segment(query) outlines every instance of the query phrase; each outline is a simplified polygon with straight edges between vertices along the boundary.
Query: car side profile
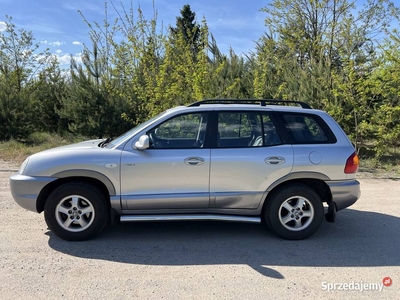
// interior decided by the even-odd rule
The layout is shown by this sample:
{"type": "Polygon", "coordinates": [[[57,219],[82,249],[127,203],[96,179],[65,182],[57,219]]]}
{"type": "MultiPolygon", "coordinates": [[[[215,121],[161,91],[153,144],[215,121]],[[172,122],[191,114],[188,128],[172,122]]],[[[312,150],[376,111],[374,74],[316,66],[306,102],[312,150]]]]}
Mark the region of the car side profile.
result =
{"type": "Polygon", "coordinates": [[[11,192],[16,202],[25,209],[44,214],[49,229],[62,239],[73,241],[89,239],[99,234],[108,222],[216,220],[263,223],[273,232],[286,239],[304,239],[315,233],[325,218],[333,223],[337,212],[355,203],[360,195],[360,183],[355,179],[358,166],[358,157],[351,143],[339,125],[324,111],[312,109],[303,102],[275,100],[246,100],[212,99],[170,109],[114,139],[94,140],[47,150],[28,157],[23,163],[18,173],[10,177],[11,192]]]}

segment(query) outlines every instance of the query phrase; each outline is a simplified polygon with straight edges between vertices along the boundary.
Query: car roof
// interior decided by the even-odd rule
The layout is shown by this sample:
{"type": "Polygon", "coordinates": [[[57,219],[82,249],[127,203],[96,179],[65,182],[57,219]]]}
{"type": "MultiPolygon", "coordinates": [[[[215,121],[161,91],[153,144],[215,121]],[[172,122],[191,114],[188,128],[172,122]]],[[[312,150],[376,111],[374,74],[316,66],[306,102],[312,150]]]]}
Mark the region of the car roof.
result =
{"type": "Polygon", "coordinates": [[[183,111],[187,110],[187,111],[210,110],[216,110],[220,111],[225,110],[236,110],[234,111],[240,110],[263,111],[275,111],[290,112],[305,113],[318,114],[322,112],[321,110],[302,108],[298,106],[276,105],[267,105],[263,106],[252,104],[201,104],[197,106],[179,106],[168,110],[168,112],[183,111]]]}
{"type": "Polygon", "coordinates": [[[326,113],[320,110],[315,110],[306,103],[302,101],[292,100],[270,99],[241,99],[218,98],[214,99],[206,99],[195,102],[185,106],[180,106],[166,112],[173,112],[183,110],[191,111],[206,110],[235,110],[268,111],[276,111],[304,113],[318,114],[320,115],[326,113]]]}

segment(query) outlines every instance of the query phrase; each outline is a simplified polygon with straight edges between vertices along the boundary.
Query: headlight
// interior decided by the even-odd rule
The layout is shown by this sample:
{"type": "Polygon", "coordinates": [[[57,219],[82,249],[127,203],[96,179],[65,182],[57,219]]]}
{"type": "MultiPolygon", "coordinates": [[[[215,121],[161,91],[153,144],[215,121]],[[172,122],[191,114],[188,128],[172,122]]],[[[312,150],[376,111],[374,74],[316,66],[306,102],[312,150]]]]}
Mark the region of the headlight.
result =
{"type": "Polygon", "coordinates": [[[21,174],[22,175],[28,163],[29,157],[25,159],[25,160],[20,167],[20,170],[19,168],[18,174],[21,174]]]}

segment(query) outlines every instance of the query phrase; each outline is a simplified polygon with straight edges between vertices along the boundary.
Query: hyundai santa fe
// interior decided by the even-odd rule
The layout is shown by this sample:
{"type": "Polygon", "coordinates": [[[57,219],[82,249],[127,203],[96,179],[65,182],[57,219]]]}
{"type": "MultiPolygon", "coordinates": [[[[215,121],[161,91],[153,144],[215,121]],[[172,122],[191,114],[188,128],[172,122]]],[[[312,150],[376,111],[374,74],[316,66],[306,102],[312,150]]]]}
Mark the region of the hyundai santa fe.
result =
{"type": "Polygon", "coordinates": [[[324,111],[313,109],[305,103],[296,101],[211,99],[199,101],[187,106],[180,106],[168,110],[114,139],[92,140],[39,152],[27,158],[22,164],[18,173],[10,177],[11,192],[16,202],[23,208],[40,213],[44,211],[44,218],[50,230],[60,238],[72,241],[89,239],[99,234],[108,222],[217,220],[261,223],[276,234],[286,239],[304,239],[315,233],[325,218],[329,222],[334,222],[337,212],[355,203],[360,195],[360,186],[356,178],[358,166],[358,157],[353,146],[340,126],[324,111]]]}

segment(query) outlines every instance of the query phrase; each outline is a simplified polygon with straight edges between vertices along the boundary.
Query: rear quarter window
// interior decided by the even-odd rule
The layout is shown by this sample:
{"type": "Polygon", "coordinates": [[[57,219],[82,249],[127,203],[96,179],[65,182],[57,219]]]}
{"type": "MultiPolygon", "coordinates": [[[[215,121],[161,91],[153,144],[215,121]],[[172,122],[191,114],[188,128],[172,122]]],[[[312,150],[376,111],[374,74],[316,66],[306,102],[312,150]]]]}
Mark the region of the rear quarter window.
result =
{"type": "Polygon", "coordinates": [[[316,115],[306,114],[291,114],[282,114],[281,117],[282,121],[283,121],[288,134],[293,144],[327,144],[336,143],[336,139],[334,135],[327,124],[323,120],[323,119],[316,115]]]}

